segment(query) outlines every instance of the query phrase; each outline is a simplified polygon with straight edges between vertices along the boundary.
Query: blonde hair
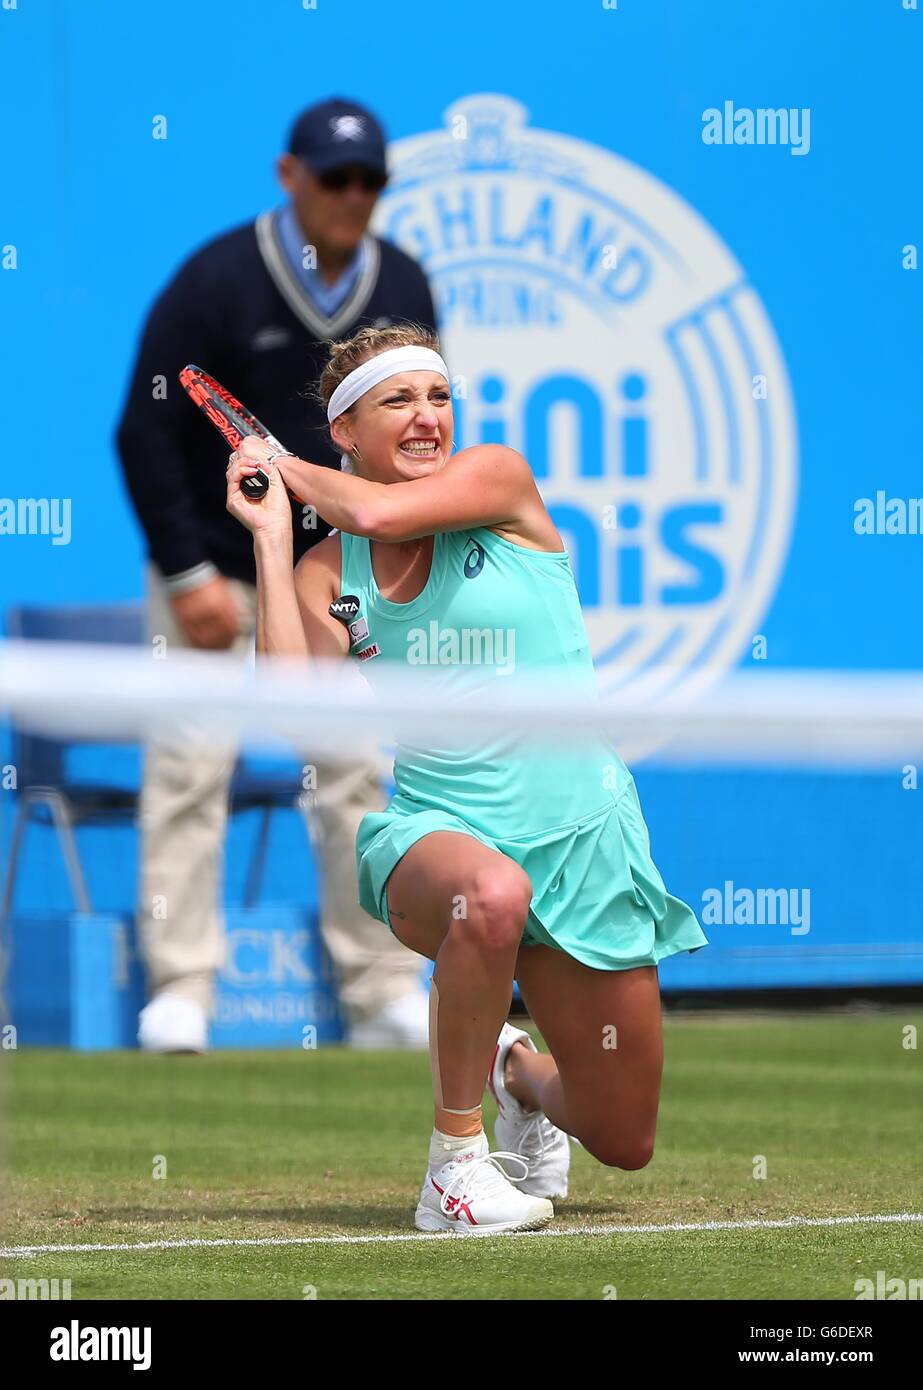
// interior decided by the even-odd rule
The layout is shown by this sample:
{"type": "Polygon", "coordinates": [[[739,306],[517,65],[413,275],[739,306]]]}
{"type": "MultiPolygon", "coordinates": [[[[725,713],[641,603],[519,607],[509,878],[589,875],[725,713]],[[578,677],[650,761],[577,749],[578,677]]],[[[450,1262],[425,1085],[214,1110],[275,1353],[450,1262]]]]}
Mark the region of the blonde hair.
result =
{"type": "Polygon", "coordinates": [[[379,328],[365,326],[348,339],[329,342],[329,359],[320,376],[317,393],[325,413],[334,391],[350,373],[365,362],[385,351],[399,347],[417,346],[439,351],[438,338],[432,331],[417,323],[406,322],[379,328]]]}

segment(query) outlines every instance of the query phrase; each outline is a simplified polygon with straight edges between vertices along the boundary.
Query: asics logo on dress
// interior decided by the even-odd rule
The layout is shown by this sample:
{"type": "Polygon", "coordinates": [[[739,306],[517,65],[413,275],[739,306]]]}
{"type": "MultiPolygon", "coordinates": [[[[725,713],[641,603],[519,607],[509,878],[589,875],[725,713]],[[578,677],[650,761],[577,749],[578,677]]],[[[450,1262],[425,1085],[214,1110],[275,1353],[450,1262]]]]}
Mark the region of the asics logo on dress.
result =
{"type": "Polygon", "coordinates": [[[466,556],[464,564],[464,574],[466,578],[473,578],[477,576],[483,568],[485,557],[485,551],[483,547],[477,543],[472,541],[471,544],[473,548],[466,556]]]}

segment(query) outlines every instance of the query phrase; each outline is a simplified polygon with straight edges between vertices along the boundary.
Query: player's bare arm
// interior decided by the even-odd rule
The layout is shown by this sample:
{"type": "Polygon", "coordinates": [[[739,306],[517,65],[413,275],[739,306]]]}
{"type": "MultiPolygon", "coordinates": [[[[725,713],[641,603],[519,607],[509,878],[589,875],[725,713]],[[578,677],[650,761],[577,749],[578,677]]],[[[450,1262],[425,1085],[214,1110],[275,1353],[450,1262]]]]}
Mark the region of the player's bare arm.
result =
{"type": "Polygon", "coordinates": [[[345,626],[330,615],[329,606],[339,595],[339,582],[341,559],[340,536],[331,536],[316,545],[302,557],[294,571],[294,588],[308,648],[312,656],[324,659],[345,658],[350,651],[349,637],[345,626]]]}
{"type": "MultiPolygon", "coordinates": [[[[561,541],[547,514],[526,459],[516,451],[503,445],[477,445],[453,455],[442,469],[417,479],[382,483],[321,467],[294,456],[279,457],[274,465],[288,487],[302,502],[312,505],[326,522],[351,534],[385,542],[401,542],[443,531],[463,530],[475,526],[490,526],[512,541],[539,549],[563,549],[561,541]]],[[[242,442],[240,453],[252,475],[270,452],[261,440],[249,437],[242,442]]]]}
{"type": "Polygon", "coordinates": [[[278,474],[272,475],[267,493],[258,501],[248,499],[241,489],[241,481],[250,475],[250,469],[237,451],[230,456],[227,472],[227,510],[253,534],[257,579],[256,651],[269,655],[308,659],[309,649],[295,591],[292,568],[292,529],[291,510],[285,488],[278,474]]]}

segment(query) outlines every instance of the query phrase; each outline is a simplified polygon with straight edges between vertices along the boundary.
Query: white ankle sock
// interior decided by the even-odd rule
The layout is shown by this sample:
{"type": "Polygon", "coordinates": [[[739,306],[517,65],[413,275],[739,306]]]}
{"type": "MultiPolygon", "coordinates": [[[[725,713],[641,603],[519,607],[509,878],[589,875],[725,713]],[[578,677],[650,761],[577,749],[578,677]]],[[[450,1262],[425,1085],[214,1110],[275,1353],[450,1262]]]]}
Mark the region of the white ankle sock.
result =
{"type": "Polygon", "coordinates": [[[487,1146],[487,1137],[483,1128],[479,1135],[463,1138],[447,1135],[434,1128],[430,1142],[429,1157],[430,1166],[434,1168],[468,1153],[473,1157],[481,1153],[487,1146]]]}

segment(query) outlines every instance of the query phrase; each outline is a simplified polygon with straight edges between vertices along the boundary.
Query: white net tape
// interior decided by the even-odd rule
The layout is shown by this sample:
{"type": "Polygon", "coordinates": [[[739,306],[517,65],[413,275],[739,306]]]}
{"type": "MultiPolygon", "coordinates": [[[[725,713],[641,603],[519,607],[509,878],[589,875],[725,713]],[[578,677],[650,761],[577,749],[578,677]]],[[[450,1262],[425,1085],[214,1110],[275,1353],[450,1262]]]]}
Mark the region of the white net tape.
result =
{"type": "Polygon", "coordinates": [[[447,695],[444,671],[379,663],[373,693],[352,667],[339,662],[298,663],[261,658],[255,668],[227,655],[178,651],[159,661],[145,648],[9,641],[0,644],[0,714],[33,731],[110,741],[144,739],[190,725],[253,745],[347,756],[370,750],[385,741],[438,744],[448,737],[489,738],[513,731],[565,743],[603,734],[626,756],[637,747],[651,748],[660,764],[796,765],[838,768],[893,768],[923,760],[923,676],[917,673],[828,673],[757,670],[713,675],[714,684],[693,694],[676,693],[655,700],[631,688],[592,702],[547,679],[494,680],[488,693],[471,692],[453,702],[447,695]]]}

